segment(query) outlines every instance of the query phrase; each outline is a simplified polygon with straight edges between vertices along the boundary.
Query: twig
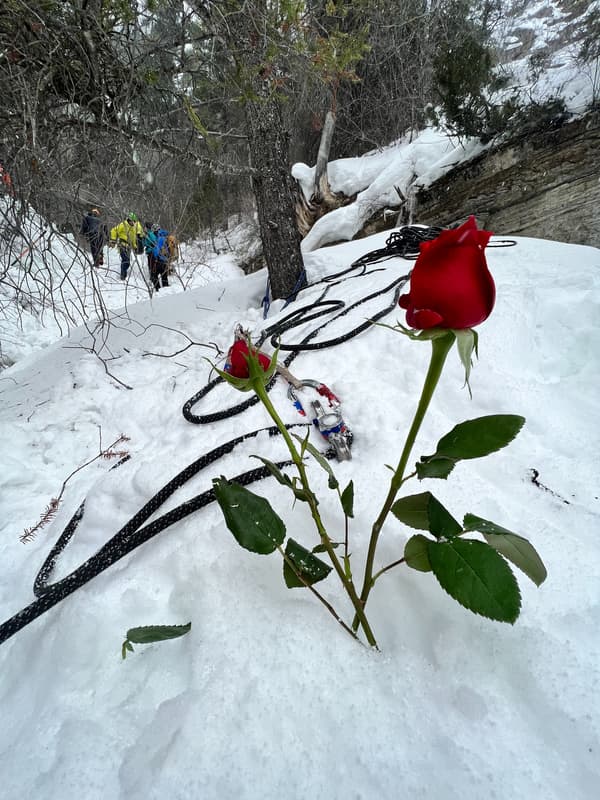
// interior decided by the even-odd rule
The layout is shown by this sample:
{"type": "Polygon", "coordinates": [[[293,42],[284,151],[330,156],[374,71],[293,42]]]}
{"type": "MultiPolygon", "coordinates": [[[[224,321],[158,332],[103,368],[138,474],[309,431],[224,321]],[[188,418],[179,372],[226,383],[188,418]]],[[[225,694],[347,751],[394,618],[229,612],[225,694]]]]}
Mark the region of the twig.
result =
{"type": "Polygon", "coordinates": [[[27,422],[29,422],[34,414],[37,408],[51,401],[48,399],[46,400],[41,402],[37,404],[36,405],[34,409],[31,413],[27,418],[27,422]]]}
{"type": "Polygon", "coordinates": [[[185,352],[189,349],[194,346],[204,347],[210,350],[215,350],[216,356],[221,356],[222,352],[218,346],[213,342],[205,343],[200,343],[193,340],[184,332],[158,323],[152,323],[145,329],[144,333],[153,327],[161,328],[183,336],[188,342],[186,346],[169,354],[157,353],[147,351],[142,353],[142,357],[150,356],[166,358],[171,358],[185,352]]]}
{"type": "Polygon", "coordinates": [[[342,619],[332,606],[304,577],[291,559],[279,545],[278,549],[284,560],[304,586],[310,590],[325,607],[343,629],[353,637],[357,641],[364,646],[364,643],[359,639],[357,635],[342,619]]]}
{"type": "Polygon", "coordinates": [[[106,459],[121,457],[121,458],[129,455],[126,450],[116,451],[112,448],[121,443],[129,441],[128,437],[122,434],[110,445],[105,449],[102,448],[102,435],[101,428],[99,432],[100,438],[99,453],[92,458],[72,471],[64,481],[57,497],[52,498],[43,513],[40,519],[34,526],[25,529],[19,538],[22,543],[28,543],[35,537],[36,533],[48,524],[54,517],[57,511],[68,482],[74,475],[95,461],[101,458],[106,459]]]}
{"type": "Polygon", "coordinates": [[[372,579],[373,583],[383,574],[394,567],[399,565],[405,562],[405,558],[404,557],[391,563],[380,570],[374,575],[372,579]]]}

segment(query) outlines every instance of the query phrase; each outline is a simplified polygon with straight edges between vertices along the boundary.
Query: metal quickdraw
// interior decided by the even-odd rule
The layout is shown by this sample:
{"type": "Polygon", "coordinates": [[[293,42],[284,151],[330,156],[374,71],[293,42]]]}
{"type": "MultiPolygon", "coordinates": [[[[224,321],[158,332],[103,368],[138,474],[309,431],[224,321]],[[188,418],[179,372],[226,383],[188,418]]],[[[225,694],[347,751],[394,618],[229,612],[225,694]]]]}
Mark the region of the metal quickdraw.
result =
{"type": "Polygon", "coordinates": [[[308,379],[295,382],[295,386],[290,383],[288,389],[288,396],[292,401],[295,407],[302,416],[308,416],[295,390],[307,387],[315,388],[317,393],[327,400],[329,407],[324,409],[318,400],[311,402],[314,415],[312,422],[316,426],[323,437],[333,446],[338,460],[351,460],[351,446],[353,437],[352,433],[345,423],[341,411],[341,403],[339,399],[326,385],[318,381],[308,379]]]}

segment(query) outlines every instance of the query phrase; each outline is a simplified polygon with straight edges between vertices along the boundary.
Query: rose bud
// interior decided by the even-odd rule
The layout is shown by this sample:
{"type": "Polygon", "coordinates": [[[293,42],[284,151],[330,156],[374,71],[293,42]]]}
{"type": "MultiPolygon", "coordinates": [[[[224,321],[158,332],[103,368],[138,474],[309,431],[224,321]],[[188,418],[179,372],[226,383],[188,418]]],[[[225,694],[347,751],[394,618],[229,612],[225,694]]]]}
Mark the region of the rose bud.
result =
{"type": "MultiPolygon", "coordinates": [[[[227,361],[229,368],[226,370],[233,376],[239,378],[249,378],[248,358],[249,350],[247,342],[243,339],[238,339],[231,347],[228,354],[227,361]]],[[[252,353],[256,358],[257,355],[259,364],[264,371],[268,370],[271,360],[267,356],[253,348],[252,353]]]]}
{"type": "Polygon", "coordinates": [[[409,293],[400,297],[399,305],[406,310],[406,320],[410,327],[423,330],[436,327],[455,329],[470,328],[483,322],[491,313],[495,300],[495,285],[487,266],[484,251],[492,232],[478,229],[474,215],[470,216],[466,223],[455,229],[445,230],[435,239],[421,244],[420,252],[411,275],[409,293]]]}

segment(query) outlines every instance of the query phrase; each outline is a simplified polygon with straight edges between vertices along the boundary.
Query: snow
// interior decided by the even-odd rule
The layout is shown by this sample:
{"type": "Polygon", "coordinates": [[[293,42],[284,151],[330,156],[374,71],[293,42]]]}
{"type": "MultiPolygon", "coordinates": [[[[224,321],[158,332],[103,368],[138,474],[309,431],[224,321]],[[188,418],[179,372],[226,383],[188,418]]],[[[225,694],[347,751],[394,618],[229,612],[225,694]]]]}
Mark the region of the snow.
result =
{"type": "Polygon", "coordinates": [[[507,62],[499,70],[510,78],[505,95],[515,92],[522,100],[541,103],[558,96],[564,100],[567,111],[576,116],[582,115],[598,99],[600,59],[591,57],[585,64],[579,57],[583,38],[583,24],[588,13],[591,17],[594,10],[600,11],[600,4],[595,0],[587,4],[566,4],[556,0],[543,0],[538,3],[513,3],[509,0],[505,15],[494,34],[498,53],[501,59],[507,62]],[[527,51],[521,58],[514,59],[511,51],[524,43],[527,51]],[[530,59],[532,55],[543,55],[543,68],[536,68],[530,59]]]}
{"type": "MultiPolygon", "coordinates": [[[[213,244],[203,242],[181,243],[177,274],[168,288],[161,289],[160,295],[153,294],[145,256],[132,254],[132,264],[127,281],[123,284],[117,280],[120,273],[118,253],[106,247],[104,251],[104,268],[91,271],[89,250],[82,248],[73,235],[60,233],[29,208],[11,204],[6,197],[0,197],[0,244],[0,263],[7,266],[7,273],[0,285],[0,316],[2,320],[0,332],[0,363],[12,364],[54,341],[78,324],[104,318],[117,322],[120,311],[149,298],[154,302],[157,298],[244,274],[231,258],[216,254],[231,248],[226,237],[217,238],[213,244]]],[[[247,226],[238,225],[228,235],[235,242],[245,242],[249,234],[247,226]]]]}
{"type": "MultiPolygon", "coordinates": [[[[303,252],[308,253],[328,244],[351,239],[372,215],[390,205],[397,208],[399,204],[398,188],[411,206],[411,199],[419,189],[428,187],[456,166],[475,157],[495,144],[494,139],[484,146],[477,138],[453,137],[446,131],[431,127],[408,135],[394,144],[359,157],[333,160],[328,165],[328,177],[331,189],[348,197],[357,196],[350,206],[334,210],[317,220],[302,242],[303,252]]],[[[572,30],[566,29],[563,19],[568,16],[550,0],[535,4],[506,1],[505,15],[500,16],[494,35],[498,55],[506,54],[505,62],[495,70],[507,79],[507,86],[490,98],[496,105],[514,95],[524,107],[532,103],[542,104],[556,97],[562,98],[567,112],[575,119],[590,109],[600,96],[600,60],[597,56],[584,63],[578,56],[581,45],[580,34],[576,19],[572,30]],[[532,37],[527,54],[514,60],[509,53],[528,37],[532,37]],[[529,58],[537,50],[543,50],[546,55],[543,66],[536,69],[529,58]],[[541,15],[547,11],[551,19],[541,15]]],[[[306,199],[310,200],[313,193],[315,168],[300,162],[293,165],[292,172],[306,199]]],[[[596,4],[591,3],[588,9],[577,9],[569,18],[585,15],[596,4]]]]}
{"type": "MultiPolygon", "coordinates": [[[[590,800],[599,792],[600,548],[598,521],[600,250],[521,237],[513,248],[492,247],[512,231],[497,231],[486,256],[497,286],[497,307],[480,329],[479,356],[471,376],[472,400],[455,350],[451,353],[413,453],[414,461],[460,421],[491,413],[522,414],[527,425],[511,445],[485,459],[461,462],[447,481],[409,482],[406,493],[430,490],[459,519],[469,511],[528,537],[543,558],[549,577],[539,589],[518,572],[523,611],[514,626],[491,622],[466,611],[443,592],[433,576],[397,566],[378,581],[367,608],[380,650],[357,645],[307,591],[285,589],[278,556],[260,557],[239,548],[214,503],[182,520],[123,558],[0,646],[2,725],[0,749],[3,800],[39,797],[49,800],[274,800],[309,797],[320,800],[532,798],[590,800]],[[120,647],[130,626],[191,623],[191,633],[172,641],[141,646],[123,662],[120,647]]],[[[210,361],[221,364],[238,322],[258,336],[265,326],[322,296],[352,304],[409,271],[413,263],[394,258],[331,285],[319,282],[383,245],[390,232],[349,242],[366,216],[397,201],[396,185],[408,196],[481,148],[429,130],[359,159],[344,159],[330,164],[332,189],[357,195],[357,202],[322,217],[302,244],[310,286],[290,309],[275,301],[265,322],[260,305],[267,284],[264,270],[244,278],[234,254],[252,252],[252,232],[242,225],[217,241],[185,244],[172,286],[151,295],[143,261],[136,261],[126,284],[118,280],[117,257],[108,250],[106,268],[94,272],[73,237],[50,232],[45,221],[27,211],[22,238],[0,241],[0,263],[9,270],[0,288],[0,359],[11,366],[0,373],[0,622],[33,601],[32,580],[69,519],[86,497],[84,519],[56,567],[56,580],[70,572],[107,542],[166,482],[200,455],[240,434],[271,424],[260,405],[213,425],[191,426],[180,407],[210,379],[210,361]],[[40,516],[70,474],[56,518],[25,545],[19,538],[40,516]],[[98,459],[74,472],[123,434],[130,460],[113,470],[114,460],[98,459]],[[62,287],[50,309],[45,286],[62,287]],[[27,292],[17,289],[27,267],[27,292]]],[[[342,485],[355,481],[355,516],[349,527],[354,575],[361,575],[370,528],[387,491],[388,465],[397,462],[427,367],[429,346],[375,326],[340,346],[301,353],[289,367],[295,376],[322,380],[340,397],[345,421],[354,433],[353,460],[332,465],[342,485]]],[[[283,443],[262,433],[193,479],[162,506],[157,516],[210,487],[213,476],[232,476],[258,465],[253,453],[276,461],[286,456],[283,443]]],[[[309,548],[317,543],[307,509],[271,478],[251,487],[271,502],[292,537],[309,548]]],[[[561,90],[573,111],[588,103],[594,81],[556,53],[533,93],[561,90]]],[[[337,503],[322,470],[311,461],[307,469],[330,534],[344,536],[337,503]]],[[[317,340],[343,335],[389,303],[390,291],[327,326],[317,340]]],[[[376,561],[380,567],[398,559],[411,532],[391,518],[383,529],[376,561]]],[[[524,3],[522,25],[546,34],[545,8],[559,21],[557,5],[524,3]]],[[[202,415],[246,399],[223,385],[192,410],[202,415]]],[[[332,576],[317,587],[346,621],[353,613],[332,576]]],[[[300,422],[280,377],[270,395],[285,422],[300,422]]],[[[309,198],[314,170],[297,164],[293,171],[309,198]]],[[[320,320],[288,333],[283,341],[299,341],[320,320]]],[[[516,84],[527,85],[527,60],[514,67],[516,84]]],[[[399,308],[383,322],[405,321],[399,308]]]]}
{"type": "MultiPolygon", "coordinates": [[[[407,493],[430,489],[457,518],[470,511],[528,537],[543,557],[550,577],[539,589],[519,574],[524,608],[514,627],[471,615],[447,596],[432,576],[398,567],[380,579],[367,606],[381,651],[372,651],[354,642],[309,593],[284,587],[278,556],[260,557],[238,548],[215,503],[172,526],[71,595],[0,646],[2,725],[0,766],[5,800],[37,796],[53,800],[109,798],[191,800],[303,798],[529,798],[590,800],[598,787],[600,645],[597,456],[600,446],[597,354],[600,350],[600,250],[520,237],[515,247],[488,249],[488,263],[497,283],[497,308],[480,329],[480,358],[472,372],[470,401],[456,351],[452,352],[414,451],[415,460],[459,421],[490,413],[518,413],[528,418],[524,430],[510,446],[485,459],[460,463],[448,480],[408,484],[407,493]],[[169,642],[139,646],[122,662],[120,648],[128,627],[190,622],[190,634],[169,642]],[[531,483],[532,468],[548,491],[531,483]]],[[[27,326],[21,333],[23,355],[0,375],[2,455],[1,618],[6,619],[32,600],[31,583],[46,554],[83,497],[87,497],[84,519],[56,569],[60,578],[96,551],[179,470],[220,443],[270,423],[260,405],[220,423],[192,427],[179,412],[184,402],[206,383],[217,351],[226,352],[238,321],[257,334],[289,311],[276,301],[266,322],[259,307],[267,277],[263,271],[243,278],[228,252],[213,256],[198,246],[187,261],[206,261],[185,292],[179,282],[150,300],[139,271],[124,286],[111,266],[99,278],[113,308],[126,306],[105,332],[104,363],[89,350],[90,334],[81,325],[59,340],[27,326]],[[116,470],[100,458],[72,477],[55,521],[25,545],[18,538],[38,517],[72,471],[99,453],[99,431],[105,447],[124,433],[131,459],[116,470]]],[[[344,418],[354,433],[353,460],[332,465],[342,485],[355,481],[355,516],[350,527],[353,570],[360,575],[370,527],[386,492],[389,462],[396,464],[426,369],[429,347],[378,326],[340,346],[303,353],[289,366],[295,376],[322,380],[341,398],[344,418]]],[[[346,268],[361,254],[384,246],[387,233],[305,253],[309,282],[294,307],[316,301],[325,288],[318,280],[346,268]]],[[[278,461],[285,454],[283,442],[260,435],[181,488],[161,512],[210,487],[213,475],[231,476],[257,465],[253,453],[278,461]]],[[[317,543],[306,508],[271,478],[251,487],[270,500],[292,537],[309,547],[317,543]]],[[[327,296],[350,304],[410,270],[411,262],[393,259],[331,287],[327,296]]],[[[332,535],[341,534],[337,500],[320,468],[311,463],[308,474],[320,497],[322,516],[332,535]]],[[[411,532],[390,519],[381,536],[378,565],[398,559],[411,532]]],[[[351,329],[389,302],[389,292],[326,327],[319,340],[351,329]]],[[[223,386],[194,409],[198,414],[236,404],[241,396],[223,386]]],[[[332,576],[318,587],[346,621],[352,612],[332,576]]],[[[270,395],[286,422],[300,422],[280,378],[270,395]]],[[[315,322],[286,335],[296,342],[315,322]]],[[[400,308],[384,321],[404,321],[400,308]]]]}
{"type": "MultiPolygon", "coordinates": [[[[308,253],[332,242],[351,239],[374,213],[388,205],[399,207],[398,188],[405,197],[409,197],[418,189],[429,185],[459,163],[476,155],[485,148],[480,142],[473,140],[464,144],[456,143],[444,133],[434,128],[425,128],[412,142],[402,141],[379,151],[373,151],[360,158],[350,158],[334,160],[328,166],[328,173],[331,189],[347,196],[358,195],[351,205],[334,210],[317,220],[302,242],[303,253],[308,253]]],[[[299,163],[293,166],[292,173],[301,187],[305,197],[309,199],[313,191],[315,169],[299,163]]]]}

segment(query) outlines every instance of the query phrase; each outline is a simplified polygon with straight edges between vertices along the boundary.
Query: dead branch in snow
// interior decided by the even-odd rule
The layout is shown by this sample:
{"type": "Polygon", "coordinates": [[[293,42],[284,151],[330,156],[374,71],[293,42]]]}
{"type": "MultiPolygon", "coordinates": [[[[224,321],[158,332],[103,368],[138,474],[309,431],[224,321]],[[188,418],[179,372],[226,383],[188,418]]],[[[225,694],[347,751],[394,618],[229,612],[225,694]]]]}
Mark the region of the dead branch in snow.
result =
{"type": "Polygon", "coordinates": [[[102,431],[99,427],[99,452],[93,457],[72,471],[63,482],[60,490],[57,496],[52,498],[36,524],[31,527],[25,529],[19,538],[22,543],[27,543],[33,540],[38,532],[53,520],[57,512],[68,482],[73,476],[98,459],[125,458],[129,456],[128,450],[114,450],[115,446],[129,441],[128,437],[122,434],[111,444],[106,448],[102,448],[102,431]]]}

